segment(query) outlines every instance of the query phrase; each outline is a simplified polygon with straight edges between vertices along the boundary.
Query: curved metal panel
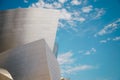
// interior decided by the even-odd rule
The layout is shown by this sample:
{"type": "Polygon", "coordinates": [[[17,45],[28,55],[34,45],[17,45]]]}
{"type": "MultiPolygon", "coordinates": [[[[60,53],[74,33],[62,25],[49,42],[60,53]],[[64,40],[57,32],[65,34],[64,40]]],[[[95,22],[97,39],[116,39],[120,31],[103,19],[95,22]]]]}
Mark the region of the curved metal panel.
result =
{"type": "Polygon", "coordinates": [[[1,54],[0,55],[0,67],[1,67],[8,70],[12,76],[14,80],[60,80],[60,73],[59,66],[57,60],[53,54],[50,49],[47,45],[45,41],[46,40],[37,40],[39,41],[32,42],[25,45],[23,45],[19,47],[14,48],[4,52],[1,54]]]}
{"type": "Polygon", "coordinates": [[[4,51],[11,48],[18,46],[38,40],[44,38],[51,49],[52,50],[53,50],[55,37],[56,35],[57,25],[59,17],[59,12],[55,10],[38,8],[29,8],[25,9],[15,9],[3,11],[0,11],[0,52],[4,51]]]}

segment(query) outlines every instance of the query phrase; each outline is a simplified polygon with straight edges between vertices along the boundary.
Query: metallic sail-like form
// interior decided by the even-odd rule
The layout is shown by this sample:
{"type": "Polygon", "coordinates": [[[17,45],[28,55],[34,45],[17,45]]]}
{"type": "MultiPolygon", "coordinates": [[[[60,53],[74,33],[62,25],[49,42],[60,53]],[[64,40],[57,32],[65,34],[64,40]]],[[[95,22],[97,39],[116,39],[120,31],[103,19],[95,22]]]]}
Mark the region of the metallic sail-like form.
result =
{"type": "Polygon", "coordinates": [[[15,47],[21,45],[37,40],[44,38],[51,49],[53,50],[54,44],[56,33],[57,27],[59,16],[59,12],[55,10],[48,9],[34,8],[29,8],[27,9],[17,9],[2,11],[0,11],[0,52],[7,50],[7,49],[15,47]]]}
{"type": "Polygon", "coordinates": [[[36,41],[35,41],[22,46],[11,49],[6,51],[0,54],[3,54],[1,55],[0,56],[0,67],[1,67],[8,70],[11,74],[14,80],[60,80],[60,75],[59,66],[54,54],[52,52],[46,43],[44,39],[36,41]]]}
{"type": "Polygon", "coordinates": [[[56,58],[54,54],[53,56],[53,51],[56,33],[58,20],[59,18],[59,12],[55,10],[47,9],[32,8],[29,8],[25,9],[15,9],[3,11],[0,11],[0,67],[9,71],[14,80],[60,80],[60,72],[58,63],[56,58]]]}

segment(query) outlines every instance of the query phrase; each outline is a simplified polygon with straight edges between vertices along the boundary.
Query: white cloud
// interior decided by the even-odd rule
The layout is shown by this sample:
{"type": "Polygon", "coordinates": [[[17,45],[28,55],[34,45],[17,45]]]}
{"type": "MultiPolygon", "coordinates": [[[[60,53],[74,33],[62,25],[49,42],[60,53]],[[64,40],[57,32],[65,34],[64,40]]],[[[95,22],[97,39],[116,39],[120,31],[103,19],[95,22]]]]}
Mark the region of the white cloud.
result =
{"type": "MultiPolygon", "coordinates": [[[[61,22],[58,23],[58,27],[59,27],[64,28],[64,24],[61,22]]],[[[58,28],[58,29],[59,29],[60,28],[58,28]]]]}
{"type": "Polygon", "coordinates": [[[91,52],[94,52],[95,54],[96,50],[95,48],[91,48],[91,52]]]}
{"type": "Polygon", "coordinates": [[[45,7],[44,8],[52,9],[61,8],[62,6],[63,5],[59,2],[47,3],[44,2],[44,0],[40,0],[36,3],[33,3],[31,7],[35,7],[39,8],[43,7],[41,8],[45,7]]]}
{"type": "Polygon", "coordinates": [[[82,17],[76,17],[72,18],[72,20],[79,21],[80,22],[84,22],[86,19],[82,17]]]}
{"type": "Polygon", "coordinates": [[[100,43],[107,43],[109,41],[119,41],[120,40],[120,36],[119,36],[112,38],[108,38],[104,40],[101,40],[100,43]]]}
{"type": "Polygon", "coordinates": [[[95,48],[91,48],[91,49],[86,51],[85,54],[86,55],[90,55],[95,53],[96,51],[96,49],[95,48]]]}
{"type": "Polygon", "coordinates": [[[80,11],[74,11],[73,13],[72,11],[72,15],[76,17],[79,17],[81,13],[80,11]]]}
{"type": "Polygon", "coordinates": [[[58,61],[60,65],[69,64],[73,63],[74,59],[72,58],[73,54],[70,50],[69,52],[64,53],[58,56],[58,61]]]}
{"type": "Polygon", "coordinates": [[[72,18],[71,16],[72,14],[65,9],[62,9],[61,12],[60,19],[69,20],[73,19],[72,18]]]}
{"type": "Polygon", "coordinates": [[[84,22],[86,19],[82,17],[79,17],[81,18],[75,19],[81,22],[84,22]]]}
{"type": "Polygon", "coordinates": [[[110,38],[106,38],[108,39],[102,40],[101,39],[100,43],[106,43],[112,39],[110,38]]]}
{"type": "Polygon", "coordinates": [[[81,21],[79,22],[84,22],[86,19],[80,15],[82,13],[78,11],[78,12],[75,11],[71,13],[72,19],[72,20],[81,21]]]}
{"type": "Polygon", "coordinates": [[[35,4],[37,8],[38,7],[44,7],[45,6],[45,2],[42,0],[36,3],[32,4],[34,5],[35,4]]]}
{"type": "Polygon", "coordinates": [[[60,3],[64,3],[68,0],[59,0],[60,3]]]}
{"type": "Polygon", "coordinates": [[[54,2],[53,5],[55,8],[61,8],[62,6],[63,5],[57,2],[54,2]]]}
{"type": "Polygon", "coordinates": [[[91,4],[90,6],[84,7],[82,8],[82,12],[87,13],[88,13],[93,10],[93,6],[91,4]]]}
{"type": "Polygon", "coordinates": [[[36,8],[36,5],[34,4],[33,3],[30,7],[36,8]]]}
{"type": "Polygon", "coordinates": [[[90,51],[86,51],[85,55],[90,55],[92,53],[90,51]]]}
{"type": "Polygon", "coordinates": [[[120,40],[120,36],[113,38],[114,41],[116,41],[120,40]]]}
{"type": "MultiPolygon", "coordinates": [[[[97,67],[95,66],[86,64],[80,65],[77,63],[75,62],[77,61],[73,56],[75,55],[70,51],[68,51],[68,52],[60,54],[59,56],[58,54],[58,61],[60,65],[61,71],[62,76],[63,74],[66,75],[64,74],[68,75],[66,74],[70,75],[72,73],[73,74],[77,72],[77,71],[80,72],[78,71],[83,71],[87,70],[94,69],[97,67]]],[[[91,49],[90,51],[92,52],[96,52],[96,49],[92,48],[91,49]]]]}
{"type": "Polygon", "coordinates": [[[81,3],[81,1],[76,0],[72,0],[71,4],[74,5],[80,5],[81,3]]]}
{"type": "Polygon", "coordinates": [[[88,50],[81,50],[77,52],[84,55],[88,55],[95,54],[96,53],[96,49],[94,48],[92,48],[88,50]]]}
{"type": "Polygon", "coordinates": [[[24,0],[25,3],[28,3],[28,0],[24,0]]]}
{"type": "Polygon", "coordinates": [[[98,31],[98,35],[102,35],[106,34],[106,30],[104,29],[102,29],[99,33],[98,31]]]}
{"type": "Polygon", "coordinates": [[[106,26],[95,35],[100,35],[100,36],[111,33],[120,27],[120,19],[117,19],[117,20],[111,23],[106,26]]]}
{"type": "Polygon", "coordinates": [[[101,9],[97,8],[95,10],[96,14],[94,18],[94,19],[98,19],[99,18],[104,14],[105,14],[105,11],[102,7],[101,9]]]}
{"type": "MultiPolygon", "coordinates": [[[[105,13],[106,12],[104,8],[95,8],[91,9],[94,10],[89,14],[88,15],[89,19],[93,20],[100,19],[105,13]]],[[[95,34],[94,36],[96,36],[95,34]]]]}
{"type": "Polygon", "coordinates": [[[57,59],[60,65],[61,69],[61,74],[66,74],[68,72],[66,72],[70,67],[71,69],[71,65],[73,65],[74,61],[75,61],[73,57],[73,53],[70,51],[68,51],[68,52],[60,54],[60,56],[59,54],[57,59]]]}
{"type": "Polygon", "coordinates": [[[36,9],[36,7],[39,8],[46,6],[45,5],[44,1],[42,0],[40,1],[36,2],[38,3],[34,3],[30,6],[33,7],[35,7],[36,9]]]}
{"type": "Polygon", "coordinates": [[[47,4],[44,4],[45,9],[46,8],[50,8],[51,9],[55,8],[53,4],[45,3],[47,4]]]}
{"type": "Polygon", "coordinates": [[[101,40],[100,43],[106,43],[108,41],[106,40],[101,40]]]}
{"type": "Polygon", "coordinates": [[[65,69],[65,73],[73,73],[79,71],[88,70],[96,68],[95,67],[91,65],[80,65],[76,66],[69,68],[66,70],[65,69]]]}

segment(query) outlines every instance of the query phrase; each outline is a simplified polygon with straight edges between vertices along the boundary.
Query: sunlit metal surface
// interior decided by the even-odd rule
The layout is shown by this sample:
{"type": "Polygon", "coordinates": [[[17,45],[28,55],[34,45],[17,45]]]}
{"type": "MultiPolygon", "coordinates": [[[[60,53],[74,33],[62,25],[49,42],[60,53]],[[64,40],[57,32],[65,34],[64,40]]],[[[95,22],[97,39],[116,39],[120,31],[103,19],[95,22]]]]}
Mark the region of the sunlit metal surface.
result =
{"type": "Polygon", "coordinates": [[[0,80],[13,80],[13,79],[10,73],[6,70],[2,68],[0,68],[0,80]]]}
{"type": "Polygon", "coordinates": [[[55,10],[48,9],[34,8],[28,8],[26,9],[15,9],[3,11],[0,11],[0,52],[4,51],[11,48],[25,44],[37,40],[44,38],[49,46],[51,50],[53,50],[55,37],[56,35],[57,26],[59,17],[59,12],[55,10]]]}
{"type": "Polygon", "coordinates": [[[14,80],[60,80],[60,72],[58,63],[56,58],[55,57],[55,56],[50,49],[46,43],[44,39],[30,43],[27,44],[22,46],[11,49],[0,54],[0,67],[1,67],[9,71],[12,76],[14,80]]]}
{"type": "Polygon", "coordinates": [[[53,51],[55,39],[57,27],[57,23],[59,18],[59,12],[55,10],[45,9],[30,8],[26,9],[16,9],[4,11],[0,11],[0,68],[2,68],[8,70],[12,76],[14,80],[60,80],[60,73],[59,66],[54,54],[53,55],[53,51]]]}

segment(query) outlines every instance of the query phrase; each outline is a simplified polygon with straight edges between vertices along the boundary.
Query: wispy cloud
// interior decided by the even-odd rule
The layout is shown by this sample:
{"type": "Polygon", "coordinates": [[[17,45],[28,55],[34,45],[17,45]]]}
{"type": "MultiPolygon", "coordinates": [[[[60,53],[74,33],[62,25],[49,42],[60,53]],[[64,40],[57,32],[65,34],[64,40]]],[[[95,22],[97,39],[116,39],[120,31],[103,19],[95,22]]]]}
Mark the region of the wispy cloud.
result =
{"type": "Polygon", "coordinates": [[[96,52],[96,49],[95,48],[91,48],[91,52],[96,52]]]}
{"type": "Polygon", "coordinates": [[[81,17],[77,18],[73,18],[73,20],[80,21],[80,22],[84,22],[86,19],[84,17],[81,17]]]}
{"type": "Polygon", "coordinates": [[[120,36],[115,36],[117,37],[109,38],[105,39],[100,41],[100,43],[106,43],[110,41],[119,41],[120,40],[120,36]]]}
{"type": "Polygon", "coordinates": [[[112,33],[114,31],[120,27],[120,19],[117,19],[117,20],[111,23],[106,26],[96,34],[95,35],[95,36],[100,35],[98,36],[103,36],[103,35],[112,33]]]}
{"type": "Polygon", "coordinates": [[[92,48],[88,50],[81,50],[77,52],[84,55],[91,55],[96,53],[96,49],[94,48],[92,48]]]}
{"type": "Polygon", "coordinates": [[[84,18],[82,17],[78,19],[78,21],[83,22],[87,19],[84,18]]]}
{"type": "Polygon", "coordinates": [[[86,55],[90,55],[95,53],[96,51],[96,49],[95,48],[91,48],[91,49],[86,51],[85,54],[86,55]]]}
{"type": "Polygon", "coordinates": [[[64,69],[64,73],[70,74],[73,73],[81,71],[84,71],[94,69],[97,67],[92,65],[88,65],[84,64],[86,65],[79,65],[72,67],[68,67],[65,71],[64,69]]]}
{"type": "Polygon", "coordinates": [[[106,40],[101,40],[100,43],[106,43],[108,41],[106,40]]]}
{"type": "Polygon", "coordinates": [[[108,39],[101,40],[100,43],[106,43],[112,39],[110,38],[106,38],[108,39]]]}
{"type": "Polygon", "coordinates": [[[69,52],[64,53],[58,56],[58,61],[60,65],[69,64],[73,63],[74,61],[73,57],[72,59],[73,54],[70,50],[69,52]]]}
{"type": "MultiPolygon", "coordinates": [[[[58,23],[58,27],[62,28],[64,28],[64,23],[60,22],[58,23]]],[[[60,28],[58,28],[58,29],[59,29],[60,28]]]]}
{"type": "Polygon", "coordinates": [[[66,23],[63,23],[59,22],[61,26],[58,27],[64,28],[66,25],[70,27],[68,28],[70,28],[75,31],[77,31],[75,27],[76,25],[75,21],[77,21],[81,23],[85,22],[86,20],[84,17],[80,16],[80,12],[73,12],[73,13],[68,11],[64,8],[60,10],[61,14],[60,16],[60,20],[66,20],[64,22],[66,23]]]}
{"type": "MultiPolygon", "coordinates": [[[[81,17],[79,12],[75,12],[71,13],[73,12],[69,12],[65,9],[62,9],[61,12],[60,19],[71,21],[77,21],[84,22],[86,19],[83,17],[81,17]],[[73,18],[73,16],[74,16],[74,17],[73,18]]],[[[74,26],[73,24],[72,26],[74,26]]]]}
{"type": "Polygon", "coordinates": [[[95,14],[94,19],[98,19],[99,18],[103,15],[105,14],[105,10],[102,8],[95,8],[96,16],[95,14]]]}
{"type": "Polygon", "coordinates": [[[113,38],[114,41],[116,41],[120,40],[120,36],[113,38]]]}
{"type": "MultiPolygon", "coordinates": [[[[61,74],[71,74],[72,71],[72,74],[77,72],[82,71],[93,69],[97,68],[96,67],[96,66],[85,64],[81,65],[76,63],[77,59],[76,61],[76,58],[72,57],[74,56],[74,53],[70,51],[68,51],[68,52],[60,54],[58,57],[58,61],[60,65],[61,69],[61,74]]],[[[96,49],[92,48],[91,50],[92,52],[96,52],[96,49]]]]}
{"type": "Polygon", "coordinates": [[[24,0],[25,3],[29,2],[27,1],[29,0],[24,0]]]}
{"type": "Polygon", "coordinates": [[[60,19],[69,20],[73,19],[72,18],[71,14],[72,16],[72,14],[65,9],[62,9],[61,12],[60,19]]]}
{"type": "Polygon", "coordinates": [[[72,0],[71,3],[73,5],[80,5],[82,2],[78,0],[72,0]]]}
{"type": "Polygon", "coordinates": [[[39,0],[37,3],[34,3],[30,6],[33,7],[42,8],[46,8],[53,9],[62,8],[62,3],[54,1],[53,3],[48,3],[43,0],[39,0]]]}
{"type": "Polygon", "coordinates": [[[59,0],[60,3],[64,3],[68,0],[59,0]]]}
{"type": "Polygon", "coordinates": [[[54,8],[62,8],[62,4],[57,2],[54,2],[53,4],[54,8]]]}
{"type": "Polygon", "coordinates": [[[87,6],[82,8],[82,12],[87,13],[88,13],[93,10],[93,6],[91,5],[89,6],[87,6]]]}

